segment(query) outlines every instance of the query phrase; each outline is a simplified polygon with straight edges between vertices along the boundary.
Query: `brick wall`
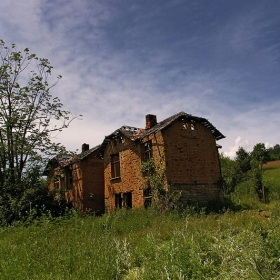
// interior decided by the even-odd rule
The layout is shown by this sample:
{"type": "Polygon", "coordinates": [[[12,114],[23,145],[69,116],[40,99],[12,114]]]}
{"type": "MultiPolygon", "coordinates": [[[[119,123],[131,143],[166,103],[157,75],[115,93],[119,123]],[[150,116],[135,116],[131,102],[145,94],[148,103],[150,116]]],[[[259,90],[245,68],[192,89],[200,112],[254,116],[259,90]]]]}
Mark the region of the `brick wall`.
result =
{"type": "Polygon", "coordinates": [[[82,178],[83,190],[83,211],[90,209],[98,213],[104,213],[104,171],[103,160],[96,158],[94,153],[86,158],[86,160],[81,161],[82,178]]]}
{"type": "MultiPolygon", "coordinates": [[[[192,203],[205,205],[210,201],[220,199],[222,200],[223,196],[221,189],[217,184],[220,178],[220,168],[217,148],[215,139],[209,130],[199,123],[193,124],[191,122],[185,123],[174,121],[172,125],[163,130],[150,135],[142,139],[142,143],[152,140],[153,156],[155,164],[166,170],[166,181],[175,189],[181,191],[181,200],[185,203],[192,203]]],[[[142,207],[144,203],[143,196],[143,189],[147,187],[141,172],[141,156],[140,141],[133,141],[123,136],[110,141],[107,147],[104,155],[105,197],[105,210],[109,211],[115,208],[115,195],[131,192],[132,196],[132,207],[142,207]],[[119,153],[120,165],[120,178],[111,179],[111,168],[110,155],[119,153]]]]}
{"type": "Polygon", "coordinates": [[[165,145],[165,149],[167,169],[167,180],[173,187],[173,189],[177,189],[182,192],[181,199],[184,202],[192,202],[204,205],[213,200],[223,199],[223,195],[218,183],[221,177],[218,153],[215,139],[209,130],[199,123],[192,124],[191,122],[184,122],[175,121],[172,126],[163,131],[165,145]]]}
{"type": "Polygon", "coordinates": [[[116,139],[111,140],[106,149],[104,156],[104,163],[105,171],[104,169],[105,185],[105,211],[109,211],[115,209],[115,195],[120,194],[123,198],[123,194],[126,193],[131,192],[132,198],[132,207],[136,207],[143,206],[143,190],[144,184],[143,179],[140,168],[141,168],[140,153],[140,146],[136,143],[132,141],[124,136],[122,136],[122,140],[120,137],[116,139]],[[111,155],[119,153],[120,165],[120,178],[111,179],[111,163],[110,159],[111,155]]]}
{"type": "Polygon", "coordinates": [[[76,163],[71,166],[72,170],[73,186],[72,190],[69,193],[69,200],[73,202],[73,206],[83,212],[89,209],[95,212],[100,213],[104,213],[104,179],[103,164],[103,160],[95,157],[95,153],[92,153],[84,159],[76,163]]]}

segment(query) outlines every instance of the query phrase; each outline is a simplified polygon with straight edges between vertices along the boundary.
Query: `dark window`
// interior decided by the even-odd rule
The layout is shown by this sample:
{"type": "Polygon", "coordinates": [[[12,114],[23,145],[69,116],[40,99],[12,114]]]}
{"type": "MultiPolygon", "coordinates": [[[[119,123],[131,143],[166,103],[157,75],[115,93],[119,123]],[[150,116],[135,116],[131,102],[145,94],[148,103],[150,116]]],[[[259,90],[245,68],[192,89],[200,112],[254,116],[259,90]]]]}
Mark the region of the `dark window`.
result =
{"type": "Polygon", "coordinates": [[[59,179],[56,179],[55,183],[54,181],[54,187],[55,189],[59,189],[59,179]]]}
{"type": "Polygon", "coordinates": [[[191,120],[191,130],[195,130],[195,121],[191,120]]]}
{"type": "Polygon", "coordinates": [[[117,137],[113,139],[114,146],[117,146],[120,142],[120,138],[118,137],[117,137]]]}
{"type": "Polygon", "coordinates": [[[130,192],[126,192],[128,193],[121,193],[115,194],[115,207],[121,209],[123,207],[128,208],[132,208],[132,193],[130,192]]]}
{"type": "Polygon", "coordinates": [[[132,208],[132,193],[130,192],[125,193],[123,195],[124,207],[127,208],[132,208]]]}
{"type": "Polygon", "coordinates": [[[146,161],[152,158],[153,157],[152,152],[152,141],[150,140],[146,142],[141,145],[142,161],[146,161]]]}
{"type": "Polygon", "coordinates": [[[149,187],[143,190],[144,202],[144,207],[147,208],[150,206],[151,206],[152,202],[152,192],[151,187],[149,187]]]}
{"type": "Polygon", "coordinates": [[[115,207],[118,208],[122,208],[122,200],[121,193],[117,194],[115,194],[115,207]]]}
{"type": "Polygon", "coordinates": [[[119,178],[120,176],[120,165],[119,154],[116,154],[111,156],[111,178],[119,178]]]}
{"type": "Polygon", "coordinates": [[[72,189],[73,187],[73,181],[71,169],[67,174],[67,186],[68,190],[72,189]]]}
{"type": "Polygon", "coordinates": [[[65,184],[66,186],[66,179],[64,175],[60,177],[61,190],[65,190],[66,188],[65,184]]]}

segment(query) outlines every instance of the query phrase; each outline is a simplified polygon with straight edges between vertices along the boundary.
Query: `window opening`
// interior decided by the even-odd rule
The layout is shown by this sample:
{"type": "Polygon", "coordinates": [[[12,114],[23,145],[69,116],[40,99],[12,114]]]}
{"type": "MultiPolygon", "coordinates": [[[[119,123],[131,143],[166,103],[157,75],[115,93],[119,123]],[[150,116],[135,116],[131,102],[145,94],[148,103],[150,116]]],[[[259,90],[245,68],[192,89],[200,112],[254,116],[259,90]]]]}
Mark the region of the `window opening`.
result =
{"type": "Polygon", "coordinates": [[[68,170],[67,177],[67,186],[68,190],[72,189],[73,187],[73,181],[71,169],[69,172],[68,170]]]}
{"type": "Polygon", "coordinates": [[[186,130],[188,129],[188,124],[187,123],[183,123],[183,129],[186,130]]]}
{"type": "Polygon", "coordinates": [[[195,130],[195,121],[193,120],[191,120],[191,128],[190,126],[191,130],[195,130]]]}
{"type": "Polygon", "coordinates": [[[142,153],[142,161],[146,161],[152,158],[153,157],[152,152],[152,141],[150,140],[146,142],[141,145],[142,153]]]}
{"type": "Polygon", "coordinates": [[[63,175],[60,177],[61,189],[64,190],[66,189],[66,180],[65,175],[63,175]]]}
{"type": "Polygon", "coordinates": [[[127,208],[132,208],[132,193],[130,192],[126,192],[128,193],[124,193],[123,196],[124,207],[127,208]]]}
{"type": "Polygon", "coordinates": [[[55,189],[59,189],[59,179],[57,179],[54,183],[54,187],[55,189]]]}
{"type": "Polygon", "coordinates": [[[118,208],[122,208],[122,200],[121,193],[117,194],[115,194],[115,207],[118,208]]]}
{"type": "Polygon", "coordinates": [[[120,176],[120,165],[119,154],[116,154],[111,156],[111,178],[119,178],[120,176]]]}
{"type": "Polygon", "coordinates": [[[144,207],[147,208],[151,206],[152,202],[152,191],[151,187],[149,187],[143,190],[144,203],[144,207]]]}

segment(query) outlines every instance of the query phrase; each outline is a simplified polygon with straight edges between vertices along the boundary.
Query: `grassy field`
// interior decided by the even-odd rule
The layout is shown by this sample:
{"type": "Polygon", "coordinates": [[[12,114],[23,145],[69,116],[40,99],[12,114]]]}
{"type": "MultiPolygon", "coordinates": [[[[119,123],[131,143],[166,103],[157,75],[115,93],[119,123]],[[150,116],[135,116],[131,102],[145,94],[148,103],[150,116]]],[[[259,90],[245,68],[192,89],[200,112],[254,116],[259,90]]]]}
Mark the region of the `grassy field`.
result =
{"type": "Polygon", "coordinates": [[[172,212],[160,215],[152,209],[119,210],[100,217],[87,216],[81,217],[74,213],[67,218],[53,220],[47,216],[30,225],[22,225],[6,228],[0,228],[0,279],[98,279],[102,280],[119,279],[267,279],[280,279],[280,206],[278,197],[280,190],[279,179],[280,163],[275,162],[265,166],[264,179],[269,183],[270,203],[266,204],[260,203],[251,192],[250,186],[244,185],[239,186],[233,200],[235,207],[218,213],[207,214],[203,211],[195,212],[191,207],[180,213],[172,212]]]}

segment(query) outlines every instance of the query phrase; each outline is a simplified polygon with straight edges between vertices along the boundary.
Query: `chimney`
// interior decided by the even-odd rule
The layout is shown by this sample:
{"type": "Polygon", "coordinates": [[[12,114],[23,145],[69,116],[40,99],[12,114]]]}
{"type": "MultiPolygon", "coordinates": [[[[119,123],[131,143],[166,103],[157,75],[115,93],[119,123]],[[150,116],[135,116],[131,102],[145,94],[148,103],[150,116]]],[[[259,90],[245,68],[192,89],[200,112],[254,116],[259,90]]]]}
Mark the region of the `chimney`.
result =
{"type": "Polygon", "coordinates": [[[82,152],[88,151],[89,149],[89,144],[84,143],[83,145],[82,143],[82,152]]]}
{"type": "Polygon", "coordinates": [[[155,115],[150,114],[146,115],[146,129],[147,129],[151,128],[157,124],[157,119],[156,115],[155,115]]]}

